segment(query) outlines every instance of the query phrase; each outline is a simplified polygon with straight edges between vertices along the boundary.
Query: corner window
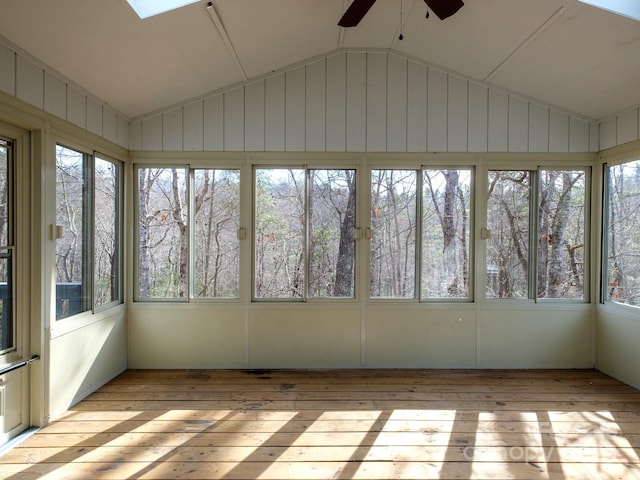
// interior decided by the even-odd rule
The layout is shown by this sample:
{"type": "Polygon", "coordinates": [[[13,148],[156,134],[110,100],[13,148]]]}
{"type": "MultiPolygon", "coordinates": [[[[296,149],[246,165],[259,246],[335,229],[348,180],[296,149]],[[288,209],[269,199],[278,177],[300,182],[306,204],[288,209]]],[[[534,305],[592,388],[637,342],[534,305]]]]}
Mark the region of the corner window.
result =
{"type": "Polygon", "coordinates": [[[121,301],[120,267],[121,263],[121,207],[120,203],[121,165],[117,162],[58,145],[56,152],[56,318],[60,319],[86,311],[98,309],[121,301]]]}
{"type": "Polygon", "coordinates": [[[605,167],[605,183],[606,189],[605,202],[604,239],[606,256],[603,263],[603,295],[604,299],[612,302],[636,306],[640,304],[640,159],[618,165],[605,167]]]}
{"type": "Polygon", "coordinates": [[[119,301],[121,292],[120,279],[121,254],[120,247],[121,229],[120,214],[121,190],[120,165],[110,160],[98,157],[94,158],[94,179],[95,183],[94,194],[94,251],[93,255],[94,275],[94,308],[99,308],[119,301]]]}

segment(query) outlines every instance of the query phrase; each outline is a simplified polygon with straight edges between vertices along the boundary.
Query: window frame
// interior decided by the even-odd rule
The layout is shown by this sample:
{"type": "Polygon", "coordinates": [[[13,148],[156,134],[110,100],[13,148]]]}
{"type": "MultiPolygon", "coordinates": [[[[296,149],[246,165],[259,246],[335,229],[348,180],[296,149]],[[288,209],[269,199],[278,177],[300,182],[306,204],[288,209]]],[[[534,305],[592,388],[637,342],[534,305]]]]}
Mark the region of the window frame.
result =
{"type": "Polygon", "coordinates": [[[478,200],[476,196],[477,189],[476,184],[478,180],[477,173],[478,169],[476,165],[472,164],[464,164],[454,163],[446,167],[441,164],[425,165],[421,165],[419,171],[420,192],[419,193],[418,210],[420,225],[420,232],[417,237],[420,241],[418,256],[419,263],[416,268],[419,269],[417,291],[419,303],[423,303],[470,304],[475,302],[476,296],[475,288],[476,284],[475,278],[476,274],[475,253],[478,243],[475,236],[476,214],[478,200]],[[424,187],[423,183],[424,173],[425,170],[434,170],[447,171],[456,170],[469,172],[469,221],[467,233],[468,245],[468,264],[469,274],[468,297],[427,297],[422,295],[422,279],[423,243],[422,232],[423,228],[422,221],[424,204],[423,191],[424,187]]]}
{"type": "MultiPolygon", "coordinates": [[[[371,201],[372,189],[371,179],[373,171],[385,170],[404,171],[411,171],[416,173],[416,211],[414,296],[410,297],[376,297],[371,295],[370,283],[371,279],[370,266],[367,270],[367,290],[366,297],[369,302],[378,303],[406,303],[429,304],[473,304],[476,300],[475,286],[476,256],[475,251],[477,244],[475,236],[476,212],[478,201],[475,195],[477,190],[476,184],[478,167],[474,162],[465,163],[457,162],[445,166],[441,162],[429,164],[411,164],[403,163],[393,166],[391,160],[370,165],[367,171],[367,200],[369,204],[368,212],[372,207],[371,201]],[[469,175],[469,220],[467,233],[468,245],[468,262],[469,276],[468,295],[464,297],[431,297],[423,295],[423,256],[424,240],[423,236],[424,193],[424,174],[426,170],[435,171],[466,171],[469,175]]],[[[373,236],[371,219],[367,218],[368,235],[373,236]]],[[[367,259],[371,264],[371,241],[367,246],[367,259]]]]}
{"type": "Polygon", "coordinates": [[[528,294],[526,298],[494,298],[486,296],[487,266],[487,244],[484,238],[484,247],[478,252],[484,257],[483,272],[477,272],[482,278],[478,286],[483,290],[478,292],[479,300],[492,304],[492,307],[502,305],[506,307],[519,303],[540,304],[569,304],[574,303],[587,304],[591,303],[590,273],[592,268],[591,231],[593,166],[583,161],[578,161],[559,159],[559,161],[529,162],[523,162],[521,168],[516,169],[512,162],[487,162],[482,170],[484,178],[481,185],[484,190],[482,201],[478,206],[481,211],[483,221],[486,229],[488,200],[487,190],[488,184],[488,175],[490,171],[528,171],[531,175],[529,206],[529,250],[527,279],[529,283],[528,288],[528,294]],[[540,172],[545,170],[562,172],[567,171],[584,171],[584,257],[582,298],[546,298],[538,297],[537,287],[538,271],[538,223],[540,184],[540,172]]]}
{"type": "MultiPolygon", "coordinates": [[[[4,136],[0,136],[0,140],[7,152],[6,166],[7,170],[7,245],[0,245],[0,250],[6,250],[8,252],[7,270],[8,268],[7,291],[7,296],[9,303],[9,313],[10,317],[7,322],[10,328],[11,339],[10,344],[5,348],[1,347],[4,340],[5,331],[2,332],[3,336],[0,343],[0,358],[10,358],[18,353],[20,349],[20,345],[19,330],[20,326],[17,322],[17,307],[16,288],[17,280],[16,276],[17,252],[17,225],[15,224],[17,203],[16,174],[16,149],[15,140],[4,136]]],[[[0,258],[4,258],[6,254],[1,254],[0,258]]]]}
{"type": "Polygon", "coordinates": [[[251,252],[252,256],[251,265],[250,297],[252,303],[269,304],[269,303],[280,304],[327,303],[333,302],[344,303],[359,303],[361,282],[360,263],[361,248],[359,240],[363,230],[360,226],[361,208],[362,173],[364,169],[361,165],[348,162],[320,162],[310,165],[306,163],[281,161],[283,162],[253,162],[251,166],[251,252]],[[304,281],[303,294],[300,298],[292,297],[258,297],[256,291],[256,207],[257,171],[261,169],[293,170],[298,169],[303,171],[304,181],[304,210],[305,216],[303,228],[304,266],[304,281]],[[353,296],[344,297],[332,296],[323,297],[319,296],[310,296],[309,291],[310,286],[309,275],[310,262],[309,257],[309,246],[310,238],[309,217],[311,188],[310,181],[310,174],[311,170],[348,170],[353,171],[356,191],[355,196],[355,223],[353,236],[354,246],[353,271],[353,296]]]}
{"type": "Polygon", "coordinates": [[[602,193],[600,243],[601,247],[599,260],[600,272],[600,280],[597,294],[599,304],[625,310],[634,314],[640,309],[640,304],[636,305],[612,300],[607,293],[609,285],[608,270],[609,261],[608,257],[609,247],[609,232],[608,228],[610,217],[610,195],[609,168],[637,162],[640,163],[640,154],[637,150],[627,155],[618,155],[612,156],[603,160],[601,173],[602,177],[601,189],[602,193]]]}
{"type": "MultiPolygon", "coordinates": [[[[57,178],[57,164],[58,148],[67,149],[82,156],[83,199],[82,204],[82,251],[81,255],[83,260],[81,281],[83,292],[81,302],[81,310],[71,314],[59,317],[57,309],[57,289],[58,282],[54,280],[52,295],[56,300],[52,318],[56,324],[69,323],[69,320],[84,315],[94,315],[116,307],[124,303],[124,232],[124,162],[111,155],[99,151],[81,147],[63,139],[59,139],[54,142],[54,169],[57,178]],[[95,225],[96,215],[95,204],[96,180],[95,176],[96,158],[109,162],[117,167],[115,212],[116,218],[114,222],[115,232],[115,248],[117,255],[115,278],[116,288],[116,298],[101,305],[96,305],[95,288],[96,277],[95,252],[96,230],[95,225]]],[[[57,269],[57,243],[58,239],[55,227],[52,236],[56,241],[54,248],[54,269],[57,269]]],[[[54,225],[57,225],[57,187],[56,185],[55,198],[54,225]]]]}
{"type": "Polygon", "coordinates": [[[112,308],[124,302],[124,284],[123,280],[124,266],[124,188],[124,163],[112,156],[95,151],[93,155],[93,166],[92,175],[94,183],[92,199],[93,203],[92,210],[94,214],[93,222],[92,253],[92,266],[93,270],[92,279],[93,283],[92,290],[92,304],[93,312],[96,313],[112,308]],[[95,158],[111,163],[116,166],[117,170],[115,181],[115,214],[114,227],[115,243],[114,247],[116,258],[115,284],[116,298],[101,305],[96,306],[95,291],[95,255],[96,233],[97,229],[95,225],[95,158]]]}
{"type": "Polygon", "coordinates": [[[222,166],[216,164],[212,165],[189,165],[188,174],[188,183],[189,219],[188,230],[189,234],[188,247],[189,254],[188,291],[188,302],[199,303],[209,303],[240,302],[243,295],[242,276],[242,261],[243,249],[242,245],[244,240],[243,235],[246,237],[246,229],[242,225],[242,193],[243,169],[239,166],[222,166]],[[238,242],[238,263],[237,292],[237,296],[201,297],[195,295],[196,277],[196,271],[194,258],[196,250],[195,247],[195,241],[196,217],[197,213],[193,207],[196,201],[196,189],[195,185],[196,177],[196,171],[202,171],[204,170],[229,171],[237,172],[238,179],[237,220],[237,225],[235,237],[238,242]]]}
{"type": "MultiPolygon", "coordinates": [[[[566,303],[589,303],[593,295],[589,286],[590,270],[594,264],[589,230],[593,208],[590,203],[593,178],[593,166],[584,155],[575,155],[568,158],[555,157],[548,155],[534,155],[529,160],[523,159],[517,166],[505,155],[491,154],[486,159],[472,155],[448,155],[444,157],[417,156],[395,159],[390,155],[368,155],[362,158],[335,154],[314,157],[310,155],[263,154],[251,156],[225,154],[217,155],[176,155],[167,154],[153,156],[143,155],[133,158],[134,188],[137,194],[138,168],[187,168],[191,171],[197,169],[232,169],[240,171],[240,229],[251,242],[239,242],[239,286],[240,294],[238,298],[196,298],[191,294],[186,302],[282,303],[287,304],[341,302],[354,303],[479,304],[491,302],[498,308],[511,308],[505,304],[566,303]],[[255,216],[256,168],[304,169],[306,182],[307,170],[354,169],[356,178],[356,198],[355,285],[353,297],[308,297],[308,260],[305,265],[305,296],[301,298],[255,298],[255,216]],[[481,227],[486,221],[486,175],[489,170],[515,170],[535,171],[534,179],[538,180],[539,170],[577,170],[585,172],[584,225],[585,233],[585,247],[582,298],[536,298],[536,294],[520,299],[510,299],[506,302],[486,297],[486,250],[482,248],[481,227]],[[417,291],[414,298],[376,298],[370,296],[369,283],[371,279],[369,268],[371,257],[369,237],[371,226],[368,210],[371,206],[371,173],[372,169],[417,171],[422,180],[425,170],[461,170],[470,172],[470,183],[468,216],[469,290],[467,297],[423,297],[421,284],[422,238],[416,248],[417,291]],[[443,165],[444,160],[452,163],[443,165]]],[[[138,298],[138,261],[134,258],[132,297],[135,302],[171,302],[176,300],[159,298],[149,299],[138,298]]],[[[530,202],[538,201],[538,184],[536,183],[530,202]]],[[[537,280],[537,270],[530,266],[527,274],[537,280]]],[[[421,184],[418,216],[422,217],[422,188],[421,184]]],[[[137,249],[138,235],[134,230],[133,248],[137,249]]],[[[137,195],[133,195],[135,210],[137,216],[138,204],[137,195]]],[[[537,238],[537,224],[530,234],[537,238]]],[[[536,282],[530,282],[530,289],[535,292],[536,282]]],[[[306,184],[305,198],[308,203],[308,189],[306,184]]],[[[305,225],[305,243],[309,227],[305,225]]],[[[188,269],[193,269],[192,258],[188,269]]]]}
{"type": "Polygon", "coordinates": [[[139,254],[133,253],[133,276],[132,281],[133,301],[139,303],[176,303],[180,304],[199,303],[241,303],[244,297],[243,288],[243,238],[238,237],[239,244],[238,273],[238,295],[234,297],[198,297],[194,295],[195,275],[194,260],[193,256],[195,236],[195,212],[192,207],[195,203],[195,171],[200,170],[232,170],[238,172],[239,183],[238,188],[238,229],[236,236],[247,235],[247,231],[242,225],[243,214],[244,174],[244,166],[228,162],[181,162],[174,160],[168,162],[156,161],[142,161],[134,162],[132,172],[134,206],[133,211],[133,240],[134,252],[140,252],[140,239],[139,230],[140,206],[139,197],[140,193],[139,182],[139,173],[141,169],[177,169],[185,171],[185,196],[187,203],[187,294],[183,297],[145,297],[140,295],[140,263],[139,254]]]}

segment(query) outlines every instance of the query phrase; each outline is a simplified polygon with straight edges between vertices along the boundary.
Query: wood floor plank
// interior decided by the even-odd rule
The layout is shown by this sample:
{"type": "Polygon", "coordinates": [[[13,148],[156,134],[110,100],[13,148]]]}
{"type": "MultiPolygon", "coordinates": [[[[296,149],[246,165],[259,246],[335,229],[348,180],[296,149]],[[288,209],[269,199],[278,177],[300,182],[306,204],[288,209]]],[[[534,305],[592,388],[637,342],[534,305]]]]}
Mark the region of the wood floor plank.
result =
{"type": "Polygon", "coordinates": [[[548,431],[552,428],[555,434],[575,433],[640,434],[640,423],[632,423],[623,427],[615,421],[598,422],[584,421],[570,421],[541,423],[534,421],[514,421],[510,422],[442,420],[387,420],[381,423],[374,420],[296,420],[291,421],[263,420],[256,421],[234,420],[219,421],[206,419],[195,420],[100,421],[90,421],[56,422],[41,430],[41,434],[80,433],[94,433],[107,431],[114,433],[136,432],[140,433],[173,432],[262,433],[346,432],[426,432],[435,431],[446,433],[453,431],[459,432],[498,433],[536,433],[548,431]]]}
{"type": "Polygon", "coordinates": [[[134,461],[145,462],[242,462],[251,457],[251,461],[268,462],[276,458],[282,462],[350,462],[355,460],[375,462],[386,461],[406,461],[441,462],[445,460],[452,462],[507,462],[522,458],[532,462],[551,462],[592,463],[597,454],[599,463],[611,463],[637,461],[637,454],[632,447],[621,447],[617,449],[599,449],[595,447],[570,447],[530,446],[526,448],[519,446],[491,446],[462,448],[441,446],[385,445],[370,447],[360,455],[356,450],[341,446],[291,447],[239,447],[235,446],[217,447],[121,447],[113,446],[89,450],[85,447],[45,447],[38,449],[15,449],[2,458],[5,464],[47,463],[98,463],[102,462],[117,463],[134,461]]]}
{"type": "Polygon", "coordinates": [[[187,370],[128,370],[0,458],[0,479],[122,479],[126,478],[183,479],[317,479],[332,478],[365,479],[445,479],[464,478],[489,479],[640,479],[640,392],[594,370],[294,370],[225,371],[187,370]]]}

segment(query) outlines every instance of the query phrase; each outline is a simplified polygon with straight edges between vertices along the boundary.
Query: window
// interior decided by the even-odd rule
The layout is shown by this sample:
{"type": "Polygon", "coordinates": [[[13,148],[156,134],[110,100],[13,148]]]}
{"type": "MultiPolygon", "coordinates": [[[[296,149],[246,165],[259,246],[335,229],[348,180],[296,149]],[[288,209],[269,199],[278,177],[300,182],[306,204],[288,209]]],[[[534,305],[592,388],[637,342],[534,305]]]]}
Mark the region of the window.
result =
{"type": "Polygon", "coordinates": [[[531,171],[489,171],[489,180],[487,210],[487,228],[491,233],[487,243],[487,289],[486,294],[488,298],[529,298],[530,205],[531,197],[531,171]]]}
{"type": "Polygon", "coordinates": [[[120,169],[118,164],[106,159],[95,157],[94,176],[95,185],[94,192],[95,213],[94,218],[94,305],[96,309],[118,301],[120,297],[120,267],[121,263],[120,240],[121,233],[120,228],[120,169]]]}
{"type": "MultiPolygon", "coordinates": [[[[364,179],[367,191],[360,200],[370,206],[370,228],[363,228],[356,222],[356,168],[311,168],[307,166],[254,166],[251,192],[252,208],[251,248],[242,251],[252,254],[251,263],[251,299],[257,301],[296,301],[356,298],[356,238],[364,239],[369,259],[369,298],[428,301],[469,301],[473,299],[473,250],[474,168],[372,168],[364,179]]],[[[240,222],[240,168],[195,168],[183,166],[137,166],[136,300],[190,301],[208,299],[240,299],[241,285],[240,270],[241,240],[247,236],[240,222]]],[[[486,225],[480,236],[486,242],[486,299],[585,300],[585,263],[587,255],[588,169],[541,168],[534,170],[487,170],[486,225]]],[[[97,253],[94,264],[99,265],[103,284],[109,276],[109,256],[97,253]]],[[[95,224],[96,236],[102,227],[114,233],[114,225],[95,224]]],[[[95,175],[110,176],[98,161],[95,175]]],[[[113,174],[108,183],[102,182],[105,190],[115,190],[113,174]]],[[[101,205],[116,205],[118,200],[111,195],[101,205]]],[[[77,152],[70,156],[79,165],[85,160],[77,152]]],[[[612,248],[620,249],[620,241],[611,239],[612,248]]],[[[112,246],[106,233],[103,244],[112,246]]],[[[67,190],[74,185],[69,177],[67,190]]],[[[95,286],[96,292],[109,290],[95,286]]]]}
{"type": "Polygon", "coordinates": [[[182,168],[138,168],[138,265],[138,299],[239,298],[239,243],[240,175],[238,170],[212,169],[192,169],[182,168]]]}
{"type": "Polygon", "coordinates": [[[126,0],[139,17],[142,19],[168,12],[197,2],[199,0],[126,0]]]}
{"type": "Polygon", "coordinates": [[[58,231],[56,245],[56,318],[61,319],[81,312],[98,309],[121,301],[120,269],[121,261],[121,211],[120,202],[121,168],[119,163],[58,145],[56,149],[56,223],[58,231]]]}
{"type": "Polygon", "coordinates": [[[193,243],[194,269],[194,298],[238,298],[240,293],[239,278],[239,241],[238,237],[239,221],[239,196],[240,172],[236,170],[197,169],[193,171],[195,188],[194,203],[194,239],[193,243]]]}
{"type": "Polygon", "coordinates": [[[603,263],[604,286],[603,296],[605,300],[636,306],[640,304],[640,230],[640,163],[640,159],[619,165],[609,166],[605,168],[606,188],[605,202],[604,238],[605,246],[602,250],[607,253],[603,263]]]}
{"type": "Polygon", "coordinates": [[[587,196],[585,170],[568,170],[540,169],[536,171],[518,170],[491,170],[488,174],[487,227],[487,250],[486,298],[539,299],[584,299],[585,213],[587,196]]]}
{"type": "Polygon", "coordinates": [[[13,308],[14,288],[13,268],[15,253],[13,219],[14,213],[13,154],[13,146],[12,142],[0,139],[0,354],[8,353],[16,347],[16,321],[13,308]]]}
{"type": "Polygon", "coordinates": [[[355,169],[255,168],[254,223],[254,298],[259,299],[351,298],[355,297],[355,246],[354,229],[356,225],[356,204],[355,169]]]}
{"type": "Polygon", "coordinates": [[[605,10],[640,21],[640,4],[638,4],[637,0],[578,0],[581,2],[605,10]]]}
{"type": "Polygon", "coordinates": [[[423,299],[470,299],[470,253],[471,173],[471,169],[456,169],[446,170],[424,169],[423,173],[422,228],[422,283],[421,294],[423,299]]]}
{"type": "Polygon", "coordinates": [[[417,229],[418,172],[414,170],[373,170],[371,177],[371,241],[370,298],[415,298],[416,294],[417,259],[416,255],[417,229]]]}
{"type": "Polygon", "coordinates": [[[420,171],[410,170],[373,170],[371,177],[371,273],[370,296],[374,298],[416,298],[419,273],[420,299],[470,299],[470,239],[471,169],[424,169],[420,171]],[[421,215],[417,214],[419,206],[421,215]]]}

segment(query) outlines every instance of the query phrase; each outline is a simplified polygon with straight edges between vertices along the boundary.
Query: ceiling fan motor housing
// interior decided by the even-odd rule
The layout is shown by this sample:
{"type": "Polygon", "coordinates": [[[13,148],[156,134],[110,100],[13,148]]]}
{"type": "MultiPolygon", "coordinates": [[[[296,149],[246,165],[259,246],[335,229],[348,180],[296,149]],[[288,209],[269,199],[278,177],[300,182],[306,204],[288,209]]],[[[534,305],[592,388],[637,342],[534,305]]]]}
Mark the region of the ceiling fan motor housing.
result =
{"type": "Polygon", "coordinates": [[[424,0],[428,7],[442,20],[443,20],[456,13],[464,4],[462,0],[424,0]]]}

